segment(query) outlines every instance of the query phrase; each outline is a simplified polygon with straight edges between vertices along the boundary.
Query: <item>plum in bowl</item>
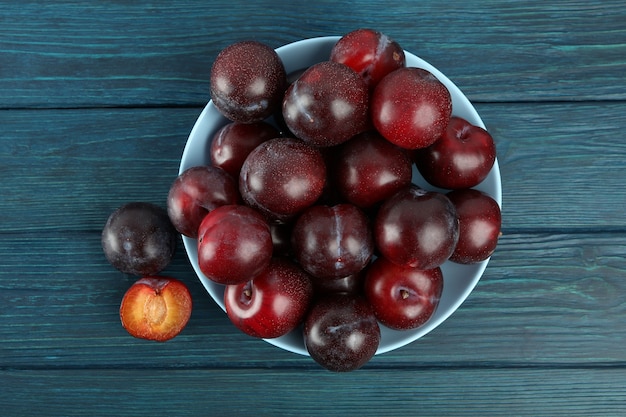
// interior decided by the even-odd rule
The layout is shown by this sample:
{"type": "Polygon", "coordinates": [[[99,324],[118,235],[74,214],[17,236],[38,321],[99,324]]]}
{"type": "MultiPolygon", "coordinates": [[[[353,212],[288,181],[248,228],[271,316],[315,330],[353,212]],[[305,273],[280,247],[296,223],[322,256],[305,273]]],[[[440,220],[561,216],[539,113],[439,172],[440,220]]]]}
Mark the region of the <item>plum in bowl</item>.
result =
{"type": "MultiPolygon", "coordinates": [[[[417,328],[409,330],[395,330],[381,325],[381,338],[376,354],[388,352],[406,345],[429,333],[449,317],[466,299],[478,283],[489,261],[488,259],[471,264],[461,264],[447,261],[441,265],[444,282],[443,289],[439,303],[434,313],[427,322],[417,328]]],[[[189,135],[181,160],[179,172],[182,173],[191,167],[209,165],[211,141],[217,131],[231,121],[218,111],[210,100],[198,118],[189,135]]],[[[298,41],[275,49],[284,65],[287,74],[298,73],[315,64],[328,60],[333,47],[341,37],[329,36],[298,41]]],[[[405,51],[406,66],[425,69],[437,77],[449,90],[452,102],[452,115],[460,117],[479,127],[485,127],[475,108],[455,84],[433,66],[411,53],[405,51]]],[[[224,310],[224,286],[211,280],[204,275],[199,267],[197,239],[183,236],[183,242],[190,262],[204,287],[216,303],[224,310]]],[[[299,327],[285,335],[265,340],[269,343],[285,350],[302,355],[309,355],[303,339],[302,329],[299,327]]],[[[496,159],[488,175],[474,188],[488,194],[501,206],[502,193],[499,167],[496,159]]],[[[413,164],[412,182],[425,190],[442,191],[428,183],[413,164]]]]}

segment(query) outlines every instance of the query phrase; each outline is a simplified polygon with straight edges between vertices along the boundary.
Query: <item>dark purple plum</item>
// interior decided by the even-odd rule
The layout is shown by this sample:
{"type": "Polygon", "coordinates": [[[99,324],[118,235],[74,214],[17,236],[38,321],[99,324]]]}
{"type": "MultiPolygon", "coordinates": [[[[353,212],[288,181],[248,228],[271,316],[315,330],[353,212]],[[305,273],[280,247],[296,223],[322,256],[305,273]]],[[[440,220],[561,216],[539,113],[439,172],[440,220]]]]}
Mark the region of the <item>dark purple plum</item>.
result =
{"type": "Polygon", "coordinates": [[[383,203],[378,212],[375,220],[374,233],[377,247],[381,254],[390,261],[398,265],[424,269],[431,269],[441,265],[450,257],[458,240],[459,232],[459,223],[454,206],[450,200],[443,194],[435,191],[426,191],[412,185],[400,191],[383,203]]]}
{"type": "Polygon", "coordinates": [[[322,156],[319,150],[299,140],[290,138],[275,138],[261,144],[248,155],[241,169],[239,180],[239,190],[244,201],[249,205],[259,210],[271,219],[286,221],[314,204],[321,195],[326,183],[326,167],[322,156]]]}
{"type": "Polygon", "coordinates": [[[412,162],[407,151],[387,141],[377,131],[368,131],[354,137],[339,147],[338,157],[334,159],[334,182],[340,195],[350,202],[362,208],[370,207],[390,197],[398,191],[411,183],[412,175],[412,162]]]}
{"type": "Polygon", "coordinates": [[[206,214],[217,207],[230,204],[237,204],[240,200],[237,182],[222,169],[211,166],[195,166],[186,170],[177,177],[170,187],[167,199],[167,211],[172,223],[178,232],[186,236],[194,238],[198,237],[198,228],[206,214]]]}
{"type": "Polygon", "coordinates": [[[379,346],[381,334],[379,325],[370,304],[361,295],[343,294],[330,294],[317,301],[311,308],[304,322],[304,335],[305,345],[312,358],[323,367],[333,372],[346,372],[358,369],[367,363],[374,355],[379,346]]]}
{"type": "Polygon", "coordinates": [[[447,196],[455,207],[459,221],[459,239],[450,260],[457,263],[466,264],[480,262],[485,260],[492,255],[496,248],[501,231],[501,210],[496,201],[486,193],[473,189],[462,189],[449,192],[447,196]]]}
{"type": "Polygon", "coordinates": [[[337,145],[346,141],[353,136],[366,130],[369,125],[369,117],[368,113],[369,95],[367,86],[361,77],[345,65],[330,61],[324,61],[310,67],[288,88],[283,101],[282,112],[285,123],[291,132],[300,139],[310,144],[321,147],[337,145]]]}
{"type": "Polygon", "coordinates": [[[241,41],[228,46],[219,53],[212,66],[210,79],[211,97],[216,108],[224,115],[232,121],[247,123],[260,121],[270,116],[280,107],[287,84],[285,68],[280,58],[274,50],[265,44],[255,41],[241,41]]]}
{"type": "Polygon", "coordinates": [[[363,212],[353,205],[345,203],[332,206],[317,205],[309,208],[300,215],[294,226],[292,234],[292,247],[296,258],[304,269],[319,280],[340,278],[360,272],[367,264],[373,255],[374,243],[368,219],[363,212]]]}
{"type": "Polygon", "coordinates": [[[260,144],[270,139],[280,137],[280,132],[275,127],[266,122],[244,123],[232,122],[219,129],[213,137],[210,149],[210,157],[212,165],[220,168],[227,172],[234,178],[238,178],[241,167],[249,153],[260,144]]]}
{"type": "Polygon", "coordinates": [[[166,210],[154,204],[145,202],[130,202],[118,208],[109,216],[102,232],[101,241],[104,253],[108,261],[116,268],[125,273],[140,276],[155,275],[164,269],[170,263],[175,251],[177,239],[177,233],[169,218],[166,210]]]}

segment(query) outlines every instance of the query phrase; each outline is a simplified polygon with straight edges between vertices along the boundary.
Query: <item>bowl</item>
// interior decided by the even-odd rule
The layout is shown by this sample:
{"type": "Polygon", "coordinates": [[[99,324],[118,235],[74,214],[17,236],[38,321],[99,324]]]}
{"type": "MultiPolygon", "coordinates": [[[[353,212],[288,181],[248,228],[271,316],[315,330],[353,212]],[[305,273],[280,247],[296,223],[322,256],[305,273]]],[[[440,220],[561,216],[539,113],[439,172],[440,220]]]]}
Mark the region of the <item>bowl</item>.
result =
{"type": "MultiPolygon", "coordinates": [[[[381,325],[381,340],[376,355],[385,353],[406,345],[429,333],[447,319],[466,299],[478,283],[489,261],[488,259],[479,263],[467,265],[456,264],[449,261],[441,266],[444,277],[444,288],[439,304],[433,316],[423,325],[417,329],[401,331],[391,329],[381,325]]],[[[215,132],[230,121],[221,115],[210,100],[199,116],[191,131],[185,146],[180,165],[179,173],[193,166],[210,164],[209,153],[210,143],[215,132]]],[[[327,36],[307,39],[291,43],[276,49],[288,74],[305,69],[314,64],[329,59],[331,49],[340,38],[339,36],[327,36]]],[[[478,126],[485,128],[484,124],[475,109],[459,88],[442,73],[424,60],[409,52],[405,51],[407,66],[426,69],[436,76],[449,90],[452,98],[453,115],[459,116],[478,126]]],[[[208,279],[201,271],[198,264],[197,244],[195,239],[183,236],[183,243],[190,262],[201,282],[215,302],[225,311],[223,297],[224,287],[208,279]]],[[[294,353],[308,356],[301,329],[297,329],[281,337],[264,340],[272,345],[294,353]]],[[[474,187],[490,195],[501,205],[501,181],[497,158],[494,165],[486,180],[474,187]]],[[[414,167],[413,172],[413,182],[425,189],[443,191],[428,184],[414,167]]]]}

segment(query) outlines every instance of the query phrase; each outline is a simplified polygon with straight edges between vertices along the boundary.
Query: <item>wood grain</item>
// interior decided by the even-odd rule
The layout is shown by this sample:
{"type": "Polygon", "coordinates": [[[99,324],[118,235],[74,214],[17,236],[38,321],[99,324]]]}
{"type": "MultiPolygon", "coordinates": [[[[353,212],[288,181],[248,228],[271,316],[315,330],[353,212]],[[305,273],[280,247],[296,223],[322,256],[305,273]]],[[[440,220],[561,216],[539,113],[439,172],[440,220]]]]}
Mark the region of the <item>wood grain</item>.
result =
{"type": "Polygon", "coordinates": [[[235,8],[232,1],[154,3],[150,2],[108,2],[102,3],[58,2],[50,3],[15,1],[4,2],[0,26],[0,108],[84,107],[91,106],[198,105],[207,101],[210,66],[219,51],[233,41],[254,38],[275,47],[307,37],[342,34],[359,27],[373,27],[390,35],[406,49],[426,59],[445,73],[474,101],[626,100],[626,87],[622,76],[626,71],[626,10],[620,0],[598,2],[560,1],[490,2],[486,4],[470,2],[396,2],[381,9],[379,2],[361,2],[344,5],[339,11],[335,2],[325,0],[310,4],[280,0],[251,2],[235,8]]]}
{"type": "Polygon", "coordinates": [[[617,416],[626,413],[626,393],[623,382],[626,375],[625,369],[566,368],[553,370],[526,368],[449,369],[377,370],[367,373],[332,374],[317,370],[295,373],[280,369],[267,368],[259,372],[235,369],[135,371],[102,369],[94,370],[60,370],[20,372],[0,371],[0,377],[9,383],[4,388],[6,399],[2,409],[16,415],[108,416],[113,415],[136,416],[162,415],[193,416],[203,414],[238,417],[243,415],[266,416],[302,416],[353,415],[357,409],[361,416],[405,415],[444,416],[503,416],[505,409],[520,417],[588,416],[592,415],[617,416]],[[186,388],[172,395],[172,389],[182,386],[186,388]],[[566,388],[562,381],[570,382],[566,388]]]}
{"type": "MultiPolygon", "coordinates": [[[[0,111],[0,124],[6,129],[0,144],[0,172],[5,180],[0,184],[3,194],[0,204],[0,230],[8,231],[33,230],[99,230],[109,213],[118,206],[131,200],[148,201],[164,205],[168,189],[176,175],[186,139],[202,108],[153,108],[147,109],[105,109],[0,111]]],[[[570,103],[539,104],[516,103],[477,104],[477,108],[496,141],[503,186],[503,226],[506,232],[552,230],[605,231],[624,231],[623,210],[626,205],[626,191],[623,187],[623,162],[626,158],[626,143],[622,140],[625,103],[601,102],[584,104],[570,103]]]]}
{"type": "MultiPolygon", "coordinates": [[[[239,333],[209,297],[193,273],[181,247],[174,262],[164,273],[183,279],[192,289],[194,310],[190,323],[182,335],[165,344],[134,340],[120,327],[118,313],[120,299],[135,278],[116,272],[104,259],[98,234],[93,233],[49,234],[6,236],[0,242],[0,253],[4,253],[0,275],[0,315],[12,324],[0,327],[0,367],[30,368],[53,367],[91,367],[131,365],[154,368],[188,366],[218,367],[277,366],[312,367],[311,359],[284,352],[270,345],[239,333]],[[29,266],[21,264],[25,258],[29,260],[29,266]],[[184,348],[184,359],[179,356],[184,348]]],[[[626,355],[621,347],[626,331],[621,324],[626,308],[626,262],[621,248],[626,247],[626,237],[622,234],[533,234],[505,235],[478,286],[458,311],[435,331],[413,344],[373,360],[374,366],[455,366],[461,364],[499,364],[503,366],[542,364],[626,364],[626,355]]]]}
{"type": "Polygon", "coordinates": [[[2,416],[275,415],[296,416],[395,415],[460,416],[625,416],[626,355],[624,351],[626,302],[626,193],[624,186],[626,87],[626,9],[620,0],[597,2],[570,0],[410,2],[295,2],[283,0],[186,2],[178,1],[94,2],[25,0],[0,3],[0,375],[2,416]],[[136,278],[119,273],[106,262],[100,244],[100,232],[111,210],[128,201],[150,201],[164,206],[166,193],[177,172],[186,138],[207,100],[210,65],[220,50],[234,41],[253,38],[275,47],[304,38],[345,33],[362,26],[383,31],[448,75],[472,100],[496,142],[503,184],[503,236],[480,282],[461,308],[439,327],[415,343],[374,358],[361,370],[346,374],[327,373],[307,357],[292,354],[240,333],[208,296],[179,246],[173,263],[163,272],[187,282],[194,300],[193,318],[180,336],[164,344],[131,338],[120,325],[118,309],[122,295],[136,278]]]}

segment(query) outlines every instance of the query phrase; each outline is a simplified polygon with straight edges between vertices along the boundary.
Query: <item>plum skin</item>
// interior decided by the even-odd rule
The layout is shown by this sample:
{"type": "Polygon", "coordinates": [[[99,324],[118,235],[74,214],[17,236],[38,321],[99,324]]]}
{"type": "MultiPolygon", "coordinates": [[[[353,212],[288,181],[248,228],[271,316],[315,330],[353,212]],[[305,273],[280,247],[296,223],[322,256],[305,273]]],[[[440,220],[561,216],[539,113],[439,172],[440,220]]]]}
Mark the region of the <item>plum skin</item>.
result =
{"type": "Polygon", "coordinates": [[[331,207],[318,205],[309,208],[300,215],[293,228],[292,235],[292,246],[295,256],[304,269],[319,280],[340,278],[360,272],[367,264],[373,255],[374,243],[367,216],[352,204],[343,203],[331,207]]]}
{"type": "Polygon", "coordinates": [[[258,41],[240,41],[226,47],[218,54],[211,68],[210,85],[211,97],[216,108],[224,115],[232,121],[246,123],[258,122],[270,116],[280,107],[287,82],[286,72],[283,63],[278,55],[272,48],[258,41]]]}
{"type": "Polygon", "coordinates": [[[410,67],[404,67],[394,71],[383,78],[376,87],[373,93],[370,106],[372,121],[376,129],[389,141],[404,148],[413,150],[427,147],[436,141],[443,133],[447,126],[452,114],[452,101],[450,93],[446,86],[442,83],[431,73],[425,69],[410,67]]]}
{"type": "Polygon", "coordinates": [[[221,168],[234,178],[238,178],[242,166],[246,158],[252,150],[262,143],[270,139],[275,138],[280,136],[280,132],[275,127],[268,123],[264,122],[245,123],[231,122],[218,130],[214,135],[211,144],[209,152],[212,165],[221,168]]]}
{"type": "Polygon", "coordinates": [[[208,212],[222,205],[237,204],[240,200],[237,182],[223,170],[213,166],[194,166],[181,173],[175,180],[170,187],[167,198],[167,212],[172,223],[179,233],[192,238],[197,238],[199,225],[208,212]]]}
{"type": "Polygon", "coordinates": [[[172,261],[177,245],[177,238],[176,231],[170,220],[166,210],[154,204],[146,202],[131,202],[125,204],[114,211],[108,218],[101,235],[101,242],[104,253],[109,263],[122,272],[138,276],[153,275],[161,271],[172,261]]]}
{"type": "Polygon", "coordinates": [[[350,32],[341,37],[331,51],[330,60],[344,64],[351,68],[361,76],[371,91],[378,84],[383,77],[397,69],[404,67],[406,63],[405,53],[399,44],[384,33],[368,28],[361,28],[350,32]]]}
{"type": "Polygon", "coordinates": [[[274,257],[267,268],[251,280],[237,285],[227,285],[224,294],[224,303],[228,317],[235,326],[248,335],[259,338],[276,338],[288,333],[300,324],[308,310],[313,298],[313,288],[309,275],[297,264],[285,258],[274,257]]]}
{"type": "Polygon", "coordinates": [[[496,160],[495,144],[491,134],[479,126],[474,125],[461,117],[453,116],[441,137],[428,147],[416,151],[413,156],[417,168],[427,182],[437,187],[447,189],[469,189],[479,184],[488,176],[496,160]]]}
{"type": "Polygon", "coordinates": [[[439,266],[449,259],[457,243],[459,234],[459,223],[454,206],[450,200],[442,193],[424,190],[414,185],[412,185],[401,190],[383,203],[376,216],[374,227],[374,234],[377,247],[381,254],[390,261],[399,265],[425,269],[431,269],[439,266]]]}
{"type": "Polygon", "coordinates": [[[378,257],[368,269],[364,285],[366,297],[373,307],[377,319],[386,326],[398,330],[407,330],[420,327],[434,314],[442,294],[444,282],[442,271],[439,267],[427,270],[396,265],[382,257],[378,257]]]}
{"type": "Polygon", "coordinates": [[[337,145],[366,130],[369,124],[368,116],[369,112],[369,92],[364,80],[356,73],[345,65],[331,61],[323,61],[310,67],[294,82],[289,86],[285,94],[282,105],[282,113],[284,121],[290,131],[300,139],[309,144],[320,147],[325,147],[337,145]]]}
{"type": "Polygon", "coordinates": [[[454,251],[450,257],[451,261],[462,264],[470,264],[480,262],[489,258],[495,251],[501,231],[501,210],[497,202],[490,195],[475,189],[462,189],[448,192],[447,196],[455,207],[459,221],[459,238],[454,251]]]}
{"type": "Polygon", "coordinates": [[[270,219],[284,221],[289,220],[316,202],[321,195],[326,184],[326,167],[323,157],[319,150],[297,139],[289,138],[274,138],[263,143],[254,149],[245,160],[241,169],[239,179],[239,189],[241,196],[247,205],[257,209],[270,219]]]}
{"type": "Polygon", "coordinates": [[[265,219],[257,212],[251,208],[241,205],[224,205],[213,210],[204,218],[199,228],[198,245],[198,263],[201,270],[212,281],[222,284],[236,284],[250,280],[264,270],[269,264],[271,260],[273,249],[270,227],[265,219]]]}
{"type": "Polygon", "coordinates": [[[325,296],[317,301],[311,308],[304,322],[304,331],[305,345],[312,358],[319,364],[330,371],[339,372],[353,371],[362,367],[373,357],[379,346],[381,334],[380,329],[372,308],[365,298],[360,295],[338,293],[325,296]]]}
{"type": "Polygon", "coordinates": [[[354,137],[339,147],[338,156],[334,162],[333,170],[335,174],[334,183],[340,195],[348,201],[362,208],[368,208],[389,198],[398,191],[411,183],[412,175],[412,161],[407,151],[391,143],[385,139],[376,131],[368,131],[354,137]]]}

